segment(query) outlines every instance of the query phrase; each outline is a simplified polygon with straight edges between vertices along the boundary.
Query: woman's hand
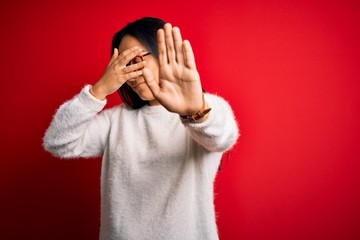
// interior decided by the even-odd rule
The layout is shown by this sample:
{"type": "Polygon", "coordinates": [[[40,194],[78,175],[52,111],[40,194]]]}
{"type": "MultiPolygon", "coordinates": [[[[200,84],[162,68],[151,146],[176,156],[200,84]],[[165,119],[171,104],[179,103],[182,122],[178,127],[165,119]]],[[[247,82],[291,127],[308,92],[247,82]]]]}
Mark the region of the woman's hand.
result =
{"type": "Polygon", "coordinates": [[[183,41],[181,35],[179,28],[170,26],[172,25],[168,23],[165,24],[163,29],[158,30],[157,36],[159,56],[159,82],[156,81],[151,71],[145,67],[143,70],[143,75],[156,100],[168,110],[183,115],[189,115],[198,112],[203,106],[202,90],[199,73],[197,71],[193,52],[190,44],[188,40],[183,41]]]}
{"type": "Polygon", "coordinates": [[[142,52],[141,48],[135,47],[123,51],[119,56],[119,51],[115,47],[113,55],[103,75],[100,79],[91,89],[91,93],[97,98],[101,100],[105,99],[109,95],[113,93],[119,89],[127,80],[135,78],[143,74],[143,68],[146,62],[144,61],[134,64],[126,66],[131,60],[142,52]]]}

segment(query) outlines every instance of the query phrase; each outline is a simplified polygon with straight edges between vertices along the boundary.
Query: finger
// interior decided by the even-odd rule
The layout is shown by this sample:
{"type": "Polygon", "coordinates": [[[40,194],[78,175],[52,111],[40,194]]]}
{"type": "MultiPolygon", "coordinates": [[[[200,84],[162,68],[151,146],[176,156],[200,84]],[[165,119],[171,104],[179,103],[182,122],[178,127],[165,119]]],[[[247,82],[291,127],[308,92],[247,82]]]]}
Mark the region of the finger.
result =
{"type": "Polygon", "coordinates": [[[144,69],[142,68],[146,65],[146,61],[144,61],[134,64],[130,65],[126,67],[121,70],[123,74],[124,73],[125,74],[130,72],[139,70],[144,69]]]}
{"type": "Polygon", "coordinates": [[[159,95],[160,91],[160,87],[158,82],[156,81],[154,76],[150,69],[149,69],[145,67],[143,70],[143,75],[146,82],[150,90],[153,94],[155,98],[159,95]]]}
{"type": "Polygon", "coordinates": [[[159,57],[158,55],[159,61],[159,65],[162,66],[168,62],[167,57],[166,49],[165,40],[164,30],[163,29],[159,29],[157,33],[157,39],[158,51],[159,57]]]}
{"type": "Polygon", "coordinates": [[[126,65],[127,64],[134,58],[142,52],[143,50],[137,47],[133,47],[131,48],[126,50],[119,55],[117,59],[118,59],[118,64],[122,65],[126,65]]]}
{"type": "Polygon", "coordinates": [[[182,37],[180,31],[181,30],[177,27],[175,27],[172,29],[172,33],[174,41],[176,56],[176,61],[179,63],[183,63],[183,59],[182,42],[182,37]]]}
{"type": "Polygon", "coordinates": [[[188,40],[184,40],[183,45],[184,62],[185,66],[189,67],[191,69],[196,69],[195,59],[194,56],[192,48],[190,42],[188,40]]]}
{"type": "Polygon", "coordinates": [[[125,56],[131,52],[132,52],[140,48],[137,46],[133,46],[135,47],[132,47],[123,51],[123,53],[122,51],[118,57],[120,58],[125,56]]]}
{"type": "Polygon", "coordinates": [[[124,77],[126,81],[137,78],[138,77],[143,74],[143,70],[141,69],[142,70],[133,71],[128,73],[124,75],[124,77]]]}
{"type": "Polygon", "coordinates": [[[124,56],[119,56],[120,58],[121,63],[123,63],[127,64],[134,58],[142,53],[144,51],[140,48],[135,48],[137,49],[134,49],[128,53],[123,55],[124,56]]]}
{"type": "Polygon", "coordinates": [[[166,51],[167,51],[168,63],[175,62],[176,54],[175,52],[173,39],[172,34],[172,26],[170,23],[166,23],[164,26],[165,37],[166,51]]]}

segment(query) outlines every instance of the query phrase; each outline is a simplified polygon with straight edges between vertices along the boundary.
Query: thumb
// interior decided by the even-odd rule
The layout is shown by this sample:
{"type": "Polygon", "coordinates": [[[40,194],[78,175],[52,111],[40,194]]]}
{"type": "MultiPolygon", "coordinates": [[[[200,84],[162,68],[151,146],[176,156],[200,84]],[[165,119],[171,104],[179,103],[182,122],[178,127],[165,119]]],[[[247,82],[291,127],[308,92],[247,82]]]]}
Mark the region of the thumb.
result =
{"type": "Polygon", "coordinates": [[[146,82],[146,83],[153,94],[155,98],[159,95],[160,91],[160,87],[158,82],[156,81],[154,76],[151,70],[145,67],[143,70],[143,75],[146,82]]]}
{"type": "Polygon", "coordinates": [[[109,63],[110,64],[118,57],[119,53],[117,48],[114,48],[113,54],[109,63]]]}

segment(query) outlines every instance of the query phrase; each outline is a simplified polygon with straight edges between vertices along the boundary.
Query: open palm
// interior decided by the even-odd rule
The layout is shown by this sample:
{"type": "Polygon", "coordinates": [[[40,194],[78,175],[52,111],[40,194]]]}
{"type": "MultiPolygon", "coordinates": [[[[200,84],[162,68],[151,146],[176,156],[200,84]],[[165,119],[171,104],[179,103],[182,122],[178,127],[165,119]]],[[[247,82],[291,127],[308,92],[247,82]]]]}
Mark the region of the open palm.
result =
{"type": "Polygon", "coordinates": [[[156,81],[151,71],[145,67],[143,71],[144,76],[147,83],[155,98],[167,109],[172,112],[175,112],[181,115],[185,115],[192,114],[200,110],[203,104],[202,94],[202,90],[199,73],[197,71],[193,52],[189,41],[183,41],[180,32],[179,28],[170,26],[172,25],[168,23],[164,25],[164,29],[160,29],[157,36],[159,56],[159,82],[156,81]]]}

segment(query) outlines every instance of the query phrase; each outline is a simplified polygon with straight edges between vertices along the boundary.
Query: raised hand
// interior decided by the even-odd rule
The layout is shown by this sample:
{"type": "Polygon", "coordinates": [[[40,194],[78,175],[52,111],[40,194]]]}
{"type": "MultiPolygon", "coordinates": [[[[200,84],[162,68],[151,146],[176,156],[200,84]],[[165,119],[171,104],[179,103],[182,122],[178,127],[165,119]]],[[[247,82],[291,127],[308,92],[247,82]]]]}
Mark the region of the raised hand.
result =
{"type": "Polygon", "coordinates": [[[145,65],[145,62],[141,62],[127,66],[127,63],[142,52],[143,50],[137,47],[133,47],[126,50],[119,55],[119,52],[117,48],[114,49],[114,53],[103,75],[99,81],[92,87],[91,91],[94,96],[99,99],[105,99],[109,95],[113,93],[119,89],[125,82],[129,80],[137,77],[143,74],[142,70],[145,65]]]}
{"type": "Polygon", "coordinates": [[[183,42],[179,28],[170,26],[172,25],[168,23],[165,24],[163,29],[158,30],[157,36],[159,56],[159,81],[158,83],[152,73],[146,66],[143,70],[143,75],[147,84],[158,102],[164,106],[168,110],[183,115],[193,114],[199,111],[203,105],[202,90],[199,73],[197,71],[193,52],[189,41],[185,40],[183,42]]]}

